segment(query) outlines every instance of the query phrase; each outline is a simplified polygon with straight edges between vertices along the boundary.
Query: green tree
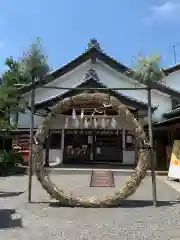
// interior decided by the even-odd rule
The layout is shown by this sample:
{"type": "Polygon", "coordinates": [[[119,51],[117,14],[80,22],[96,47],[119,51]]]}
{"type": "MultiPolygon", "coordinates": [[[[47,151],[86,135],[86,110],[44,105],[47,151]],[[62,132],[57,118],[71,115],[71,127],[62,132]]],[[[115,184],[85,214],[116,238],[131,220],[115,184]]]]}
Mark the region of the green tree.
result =
{"type": "Polygon", "coordinates": [[[28,79],[28,83],[31,83],[33,78],[37,81],[45,78],[49,72],[50,69],[47,62],[47,57],[43,54],[43,50],[39,38],[37,38],[35,42],[35,43],[32,44],[30,48],[24,55],[20,62],[21,70],[22,73],[24,78],[28,79]]]}
{"type": "Polygon", "coordinates": [[[17,61],[10,57],[6,59],[5,64],[8,68],[3,74],[1,78],[0,93],[0,131],[2,135],[13,128],[17,127],[18,113],[23,113],[26,109],[27,105],[24,101],[22,96],[19,93],[18,84],[27,84],[31,83],[33,79],[37,81],[38,80],[42,79],[47,75],[49,71],[49,67],[47,63],[47,57],[42,53],[42,49],[41,44],[38,38],[30,47],[28,51],[24,53],[22,58],[17,61]],[[16,112],[16,121],[11,123],[10,119],[10,115],[16,112]]]}
{"type": "Polygon", "coordinates": [[[16,84],[23,80],[22,79],[19,68],[19,64],[16,60],[15,62],[12,57],[6,59],[5,64],[8,68],[3,74],[1,78],[0,93],[0,114],[1,118],[0,123],[0,128],[1,132],[5,133],[6,131],[12,129],[10,128],[15,127],[10,124],[10,113],[13,112],[22,112],[24,109],[17,90],[19,90],[15,87],[15,83],[16,84]]]}
{"type": "Polygon", "coordinates": [[[153,55],[149,56],[141,56],[137,57],[137,58],[134,69],[128,73],[140,83],[142,84],[149,85],[152,83],[150,82],[162,82],[164,77],[164,74],[160,67],[160,56],[158,55],[153,55]]]}

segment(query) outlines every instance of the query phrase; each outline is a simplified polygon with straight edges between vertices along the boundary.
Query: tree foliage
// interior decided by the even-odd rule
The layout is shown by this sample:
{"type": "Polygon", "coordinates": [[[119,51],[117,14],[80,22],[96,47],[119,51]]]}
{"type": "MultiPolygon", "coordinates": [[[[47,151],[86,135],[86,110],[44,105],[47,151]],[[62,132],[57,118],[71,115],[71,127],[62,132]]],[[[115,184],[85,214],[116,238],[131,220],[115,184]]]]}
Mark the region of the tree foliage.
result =
{"type": "MultiPolygon", "coordinates": [[[[48,73],[49,69],[47,62],[47,59],[42,52],[41,44],[38,38],[30,47],[28,51],[24,53],[22,57],[18,60],[14,60],[12,57],[6,58],[5,64],[8,69],[2,74],[0,86],[0,128],[1,134],[17,126],[16,124],[12,124],[10,120],[10,114],[15,112],[17,116],[19,113],[23,113],[26,109],[27,105],[19,94],[19,90],[16,84],[27,84],[31,83],[33,78],[37,80],[43,78],[48,73]]],[[[17,118],[16,121],[17,123],[17,118]]]]}
{"type": "Polygon", "coordinates": [[[19,63],[16,61],[11,57],[6,59],[5,64],[8,68],[3,74],[1,79],[0,94],[0,129],[4,132],[6,131],[4,130],[9,130],[14,126],[11,126],[10,121],[10,113],[13,112],[22,112],[24,109],[21,102],[20,97],[18,94],[17,88],[14,85],[23,81],[23,78],[20,73],[19,63]]]}
{"type": "Polygon", "coordinates": [[[41,79],[45,77],[49,71],[49,67],[47,62],[47,58],[43,53],[42,47],[40,43],[40,39],[38,37],[35,42],[36,43],[33,43],[28,51],[24,53],[23,57],[20,62],[21,70],[21,71],[26,79],[27,78],[30,83],[32,80],[32,78],[35,78],[37,80],[41,79]]]}
{"type": "Polygon", "coordinates": [[[140,83],[147,85],[148,85],[152,82],[162,82],[164,77],[164,74],[160,67],[160,56],[156,55],[152,55],[147,57],[142,56],[138,57],[134,68],[130,74],[132,74],[135,79],[140,83]]]}

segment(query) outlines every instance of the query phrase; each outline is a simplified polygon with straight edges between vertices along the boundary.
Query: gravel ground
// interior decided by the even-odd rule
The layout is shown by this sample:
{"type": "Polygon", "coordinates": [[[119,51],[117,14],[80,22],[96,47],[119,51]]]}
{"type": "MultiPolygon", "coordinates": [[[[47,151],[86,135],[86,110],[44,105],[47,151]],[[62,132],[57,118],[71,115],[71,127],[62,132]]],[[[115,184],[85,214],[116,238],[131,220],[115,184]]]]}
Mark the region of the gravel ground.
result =
{"type": "MultiPolygon", "coordinates": [[[[28,176],[12,176],[14,177],[0,178],[0,239],[5,240],[30,240],[65,240],[63,239],[72,240],[89,239],[100,240],[115,240],[142,239],[154,240],[158,239],[167,240],[180,240],[180,220],[179,216],[180,212],[180,203],[177,203],[178,193],[157,177],[157,192],[159,204],[157,208],[152,207],[152,197],[151,178],[147,177],[134,195],[127,201],[123,202],[121,208],[101,209],[67,208],[59,207],[53,207],[48,204],[50,199],[35,178],[33,180],[33,204],[27,204],[27,192],[28,176]]],[[[63,187],[68,190],[72,190],[75,195],[79,195],[90,196],[95,195],[100,197],[105,194],[110,194],[122,186],[128,177],[126,176],[118,176],[115,178],[116,188],[89,188],[89,175],[74,175],[52,175],[51,178],[59,187],[63,187]]]]}

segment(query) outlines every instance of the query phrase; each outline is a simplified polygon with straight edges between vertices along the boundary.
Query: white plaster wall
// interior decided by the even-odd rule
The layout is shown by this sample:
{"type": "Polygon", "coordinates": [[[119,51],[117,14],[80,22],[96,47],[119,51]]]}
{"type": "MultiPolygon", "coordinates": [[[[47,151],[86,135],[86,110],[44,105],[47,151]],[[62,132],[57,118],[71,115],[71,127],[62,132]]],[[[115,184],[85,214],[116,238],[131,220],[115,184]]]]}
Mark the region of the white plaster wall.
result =
{"type": "Polygon", "coordinates": [[[164,80],[165,84],[173,89],[178,90],[176,91],[180,91],[180,70],[175,72],[174,72],[165,77],[164,80]]]}
{"type": "MultiPolygon", "coordinates": [[[[131,87],[136,87],[136,85],[135,81],[124,75],[116,71],[105,64],[99,61],[94,67],[98,73],[99,77],[104,84],[105,84],[109,87],[115,88],[119,87],[126,88],[131,87]]],[[[153,120],[156,121],[161,120],[162,118],[163,113],[168,111],[172,109],[172,104],[171,100],[169,96],[156,90],[152,90],[151,101],[152,99],[152,105],[157,106],[159,105],[158,109],[155,112],[153,116],[153,120]]],[[[145,90],[120,90],[119,92],[123,93],[124,95],[132,97],[141,101],[148,102],[147,95],[147,91],[145,90]]]]}
{"type": "Polygon", "coordinates": [[[131,151],[123,150],[123,164],[126,165],[135,165],[135,151],[131,151]]]}
{"type": "MultiPolygon", "coordinates": [[[[30,111],[26,111],[26,113],[22,114],[21,113],[19,114],[18,127],[21,128],[29,128],[30,126],[30,111]]],[[[34,128],[38,128],[40,126],[44,119],[43,117],[37,116],[35,114],[34,119],[34,128]]]]}
{"type": "MultiPolygon", "coordinates": [[[[91,64],[90,60],[68,73],[48,84],[46,85],[48,86],[69,87],[73,88],[74,87],[82,81],[86,72],[92,67],[91,64]]],[[[35,91],[35,103],[39,103],[47,99],[54,97],[67,91],[68,90],[50,89],[37,88],[35,91]]],[[[30,124],[30,112],[28,111],[27,110],[25,114],[19,114],[19,125],[18,123],[19,128],[29,128],[30,124]]],[[[36,116],[35,117],[35,128],[36,128],[42,123],[43,119],[42,117],[36,116]]],[[[24,100],[30,104],[31,98],[31,92],[24,94],[24,100]]]]}
{"type": "MultiPolygon", "coordinates": [[[[75,69],[64,75],[59,78],[58,78],[46,85],[47,86],[65,87],[66,88],[70,87],[71,88],[76,87],[76,85],[83,81],[85,74],[88,70],[92,68],[91,61],[89,60],[79,66],[75,69]]],[[[50,89],[36,88],[35,93],[35,103],[39,103],[50,98],[55,97],[67,91],[67,90],[54,89],[50,89]]],[[[30,95],[31,93],[30,92],[24,95],[24,97],[28,100],[30,101],[30,95]]]]}

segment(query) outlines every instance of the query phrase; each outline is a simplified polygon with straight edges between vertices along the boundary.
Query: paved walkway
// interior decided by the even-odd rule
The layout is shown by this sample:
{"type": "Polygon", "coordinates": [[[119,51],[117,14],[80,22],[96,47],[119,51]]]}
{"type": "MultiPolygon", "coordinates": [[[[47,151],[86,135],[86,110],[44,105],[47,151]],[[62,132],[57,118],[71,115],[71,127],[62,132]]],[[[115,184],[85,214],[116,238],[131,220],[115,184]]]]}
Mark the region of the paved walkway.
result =
{"type": "MultiPolygon", "coordinates": [[[[128,201],[123,202],[121,208],[101,209],[65,208],[49,206],[48,202],[52,201],[34,177],[33,182],[33,204],[27,204],[27,188],[28,180],[27,176],[21,176],[17,177],[0,178],[0,239],[13,240],[37,240],[62,240],[66,239],[71,240],[89,239],[100,240],[112,240],[145,239],[180,240],[180,220],[179,215],[180,209],[180,205],[177,201],[178,193],[164,182],[161,178],[157,177],[157,189],[159,204],[157,208],[152,207],[152,197],[151,178],[147,177],[138,190],[128,201]]],[[[77,175],[66,175],[58,176],[57,174],[50,177],[58,186],[68,190],[72,190],[75,195],[81,195],[88,196],[97,195],[99,196],[111,194],[124,184],[128,177],[126,176],[116,176],[115,182],[117,188],[89,188],[89,175],[85,174],[77,175]]]]}
{"type": "Polygon", "coordinates": [[[171,180],[170,179],[169,181],[167,177],[163,177],[162,175],[161,179],[167,184],[178,192],[179,192],[180,195],[180,182],[171,180]]]}

